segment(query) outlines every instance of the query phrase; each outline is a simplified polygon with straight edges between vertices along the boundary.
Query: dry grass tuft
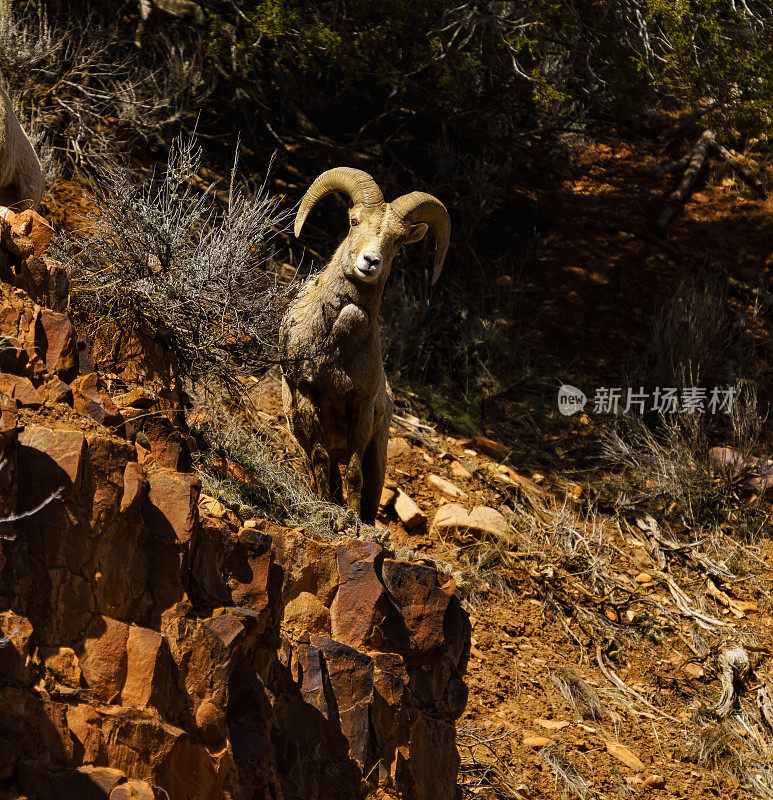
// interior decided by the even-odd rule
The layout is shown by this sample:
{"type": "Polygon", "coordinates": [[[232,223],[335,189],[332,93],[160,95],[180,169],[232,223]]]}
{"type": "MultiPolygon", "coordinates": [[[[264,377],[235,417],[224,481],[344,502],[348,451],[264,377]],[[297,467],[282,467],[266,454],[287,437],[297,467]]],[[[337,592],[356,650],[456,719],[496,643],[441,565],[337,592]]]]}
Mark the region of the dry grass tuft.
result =
{"type": "Polygon", "coordinates": [[[551,671],[551,679],[572,709],[581,719],[600,720],[603,714],[603,705],[597,692],[577,674],[567,667],[560,667],[551,671]]]}
{"type": "Polygon", "coordinates": [[[564,751],[555,745],[550,745],[539,751],[539,758],[552,769],[556,778],[556,787],[561,784],[569,797],[576,797],[584,798],[590,793],[590,786],[569,760],[564,751]]]}

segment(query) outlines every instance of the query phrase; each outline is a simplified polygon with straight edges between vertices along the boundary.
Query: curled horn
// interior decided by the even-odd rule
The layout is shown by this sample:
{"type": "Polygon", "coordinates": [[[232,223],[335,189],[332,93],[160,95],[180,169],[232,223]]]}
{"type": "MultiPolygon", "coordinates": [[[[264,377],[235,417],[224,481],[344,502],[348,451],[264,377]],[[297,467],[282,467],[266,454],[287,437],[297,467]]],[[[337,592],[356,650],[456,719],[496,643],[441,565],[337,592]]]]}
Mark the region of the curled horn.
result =
{"type": "Polygon", "coordinates": [[[432,278],[432,286],[436,283],[441,273],[449,245],[451,224],[448,212],[444,205],[432,195],[419,191],[415,191],[395,199],[390,205],[391,209],[399,216],[408,220],[411,224],[426,223],[432,230],[436,241],[434,267],[432,278]]]}
{"type": "Polygon", "coordinates": [[[377,206],[384,202],[383,194],[374,180],[368,173],[354,168],[338,167],[324,172],[318,176],[309,188],[303,198],[296,216],[294,227],[295,238],[299,237],[303,225],[308,215],[317,202],[327,195],[334,192],[340,192],[349,196],[353,204],[362,204],[366,206],[377,206]]]}

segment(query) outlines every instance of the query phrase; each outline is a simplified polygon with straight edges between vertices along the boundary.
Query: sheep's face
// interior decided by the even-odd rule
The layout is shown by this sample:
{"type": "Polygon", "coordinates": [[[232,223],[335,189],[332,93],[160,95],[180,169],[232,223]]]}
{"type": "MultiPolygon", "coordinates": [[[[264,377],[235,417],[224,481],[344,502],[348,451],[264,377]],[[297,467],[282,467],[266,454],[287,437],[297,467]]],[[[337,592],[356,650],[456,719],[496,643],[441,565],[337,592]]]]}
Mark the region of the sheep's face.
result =
{"type": "Polygon", "coordinates": [[[422,223],[414,225],[393,212],[387,203],[374,207],[366,207],[360,204],[354,206],[349,213],[350,231],[344,243],[345,252],[344,269],[349,278],[366,283],[372,284],[387,276],[394,256],[402,245],[420,240],[427,231],[427,225],[422,223]]]}

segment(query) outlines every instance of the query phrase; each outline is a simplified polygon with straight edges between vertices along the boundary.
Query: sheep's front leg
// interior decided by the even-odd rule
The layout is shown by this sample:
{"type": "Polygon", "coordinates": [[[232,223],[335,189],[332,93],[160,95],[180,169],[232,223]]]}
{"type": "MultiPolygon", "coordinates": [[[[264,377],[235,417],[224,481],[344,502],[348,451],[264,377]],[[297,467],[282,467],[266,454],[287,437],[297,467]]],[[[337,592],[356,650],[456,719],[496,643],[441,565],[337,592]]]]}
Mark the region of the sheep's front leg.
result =
{"type": "Polygon", "coordinates": [[[323,431],[317,407],[309,392],[299,387],[293,393],[292,411],[288,415],[288,419],[292,416],[292,423],[291,430],[309,457],[310,461],[312,479],[315,491],[320,498],[327,501],[331,500],[330,480],[331,468],[331,460],[328,452],[324,445],[323,431]]]}
{"type": "Polygon", "coordinates": [[[343,477],[347,506],[351,515],[359,517],[361,513],[361,508],[363,481],[363,458],[372,430],[374,419],[374,408],[371,402],[354,410],[350,410],[348,435],[348,444],[351,455],[343,477]]]}

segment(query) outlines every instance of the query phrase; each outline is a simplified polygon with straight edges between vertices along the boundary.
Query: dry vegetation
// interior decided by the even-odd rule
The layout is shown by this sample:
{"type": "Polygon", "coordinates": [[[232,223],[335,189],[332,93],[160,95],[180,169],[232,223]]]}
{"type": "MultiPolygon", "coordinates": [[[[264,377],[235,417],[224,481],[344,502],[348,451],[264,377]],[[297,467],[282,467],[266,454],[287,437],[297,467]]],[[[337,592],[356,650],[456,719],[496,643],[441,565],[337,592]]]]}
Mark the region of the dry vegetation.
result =
{"type": "MultiPolygon", "coordinates": [[[[60,210],[56,182],[73,181],[86,202],[59,246],[73,283],[72,305],[86,333],[108,323],[148,332],[177,358],[187,395],[187,420],[198,447],[196,464],[205,488],[244,518],[265,515],[318,536],[362,535],[376,538],[401,557],[425,558],[453,571],[465,602],[479,624],[471,677],[483,697],[501,666],[504,689],[472,706],[458,731],[464,797],[528,800],[536,796],[627,797],[643,791],[627,774],[598,764],[607,742],[635,742],[673,767],[674,782],[699,769],[722,790],[773,798],[773,707],[769,693],[771,589],[771,496],[755,484],[771,453],[769,335],[771,299],[769,265],[755,278],[703,245],[700,231],[677,231],[669,241],[654,237],[652,223],[673,188],[652,182],[653,160],[687,165],[648,141],[638,156],[648,167],[631,201],[630,175],[605,174],[589,192],[566,153],[600,159],[588,132],[574,127],[590,111],[574,100],[571,132],[539,131],[550,142],[534,156],[551,177],[522,175],[518,193],[535,195],[526,234],[509,223],[520,211],[480,151],[466,159],[457,140],[432,161],[462,215],[455,271],[443,296],[430,297],[417,271],[396,271],[384,302],[383,331],[387,367],[398,388],[399,415],[392,433],[410,439],[411,457],[391,464],[393,478],[427,509],[440,505],[424,478],[456,461],[469,470],[464,503],[492,505],[508,520],[508,533],[408,531],[387,511],[378,529],[341,530],[342,510],[313,498],[293,445],[283,436],[276,397],[265,408],[254,389],[275,359],[276,323],[289,292],[285,259],[298,264],[282,237],[291,204],[310,164],[345,156],[411,175],[424,167],[399,164],[409,136],[391,151],[384,143],[395,131],[333,145],[297,108],[276,115],[293,133],[250,134],[250,168],[264,176],[271,149],[280,146],[276,176],[242,185],[233,147],[211,133],[179,138],[217,91],[216,70],[190,37],[168,34],[139,54],[120,31],[97,21],[52,24],[43,11],[23,18],[4,7],[0,17],[0,67],[32,129],[54,191],[49,208],[60,210]],[[611,379],[632,387],[731,386],[736,392],[731,414],[648,414],[592,419],[582,431],[555,417],[554,392],[570,369],[578,386],[611,379]],[[619,296],[610,314],[636,345],[632,359],[563,364],[567,337],[583,338],[586,349],[615,345],[591,298],[581,326],[565,322],[586,297],[569,285],[569,267],[590,262],[583,289],[590,298],[594,282],[619,296]],[[537,716],[572,717],[574,740],[556,735],[534,752],[522,746],[523,728],[537,716]],[[639,325],[626,316],[647,281],[660,292],[639,325]],[[616,182],[624,187],[606,210],[593,199],[616,182]],[[501,447],[489,456],[466,433],[484,433],[501,447]],[[739,458],[722,466],[711,454],[717,445],[731,448],[739,458]],[[507,706],[519,725],[495,717],[496,703],[507,706]],[[517,656],[539,646],[541,664],[517,656]],[[603,239],[587,246],[587,234],[601,225],[603,239]],[[545,208],[556,215],[550,224],[538,221],[545,208]],[[204,163],[199,143],[217,153],[204,163]]],[[[704,164],[702,190],[716,197],[724,177],[704,164]]],[[[475,24],[471,42],[482,41],[477,5],[463,4],[475,24]]],[[[770,232],[755,220],[761,264],[770,232]]],[[[671,137],[677,151],[693,136],[688,126],[671,137]]]]}
{"type": "Polygon", "coordinates": [[[236,155],[227,191],[217,191],[215,183],[201,186],[202,152],[192,138],[175,139],[166,165],[159,177],[144,183],[128,168],[114,164],[96,169],[95,213],[88,214],[63,246],[60,255],[70,268],[73,303],[94,328],[113,323],[123,330],[152,331],[176,357],[184,376],[194,383],[196,391],[206,394],[226,390],[238,396],[243,378],[276,361],[276,338],[284,293],[271,266],[272,240],[285,224],[288,216],[278,208],[280,202],[263,188],[248,197],[236,183],[236,155]]]}

